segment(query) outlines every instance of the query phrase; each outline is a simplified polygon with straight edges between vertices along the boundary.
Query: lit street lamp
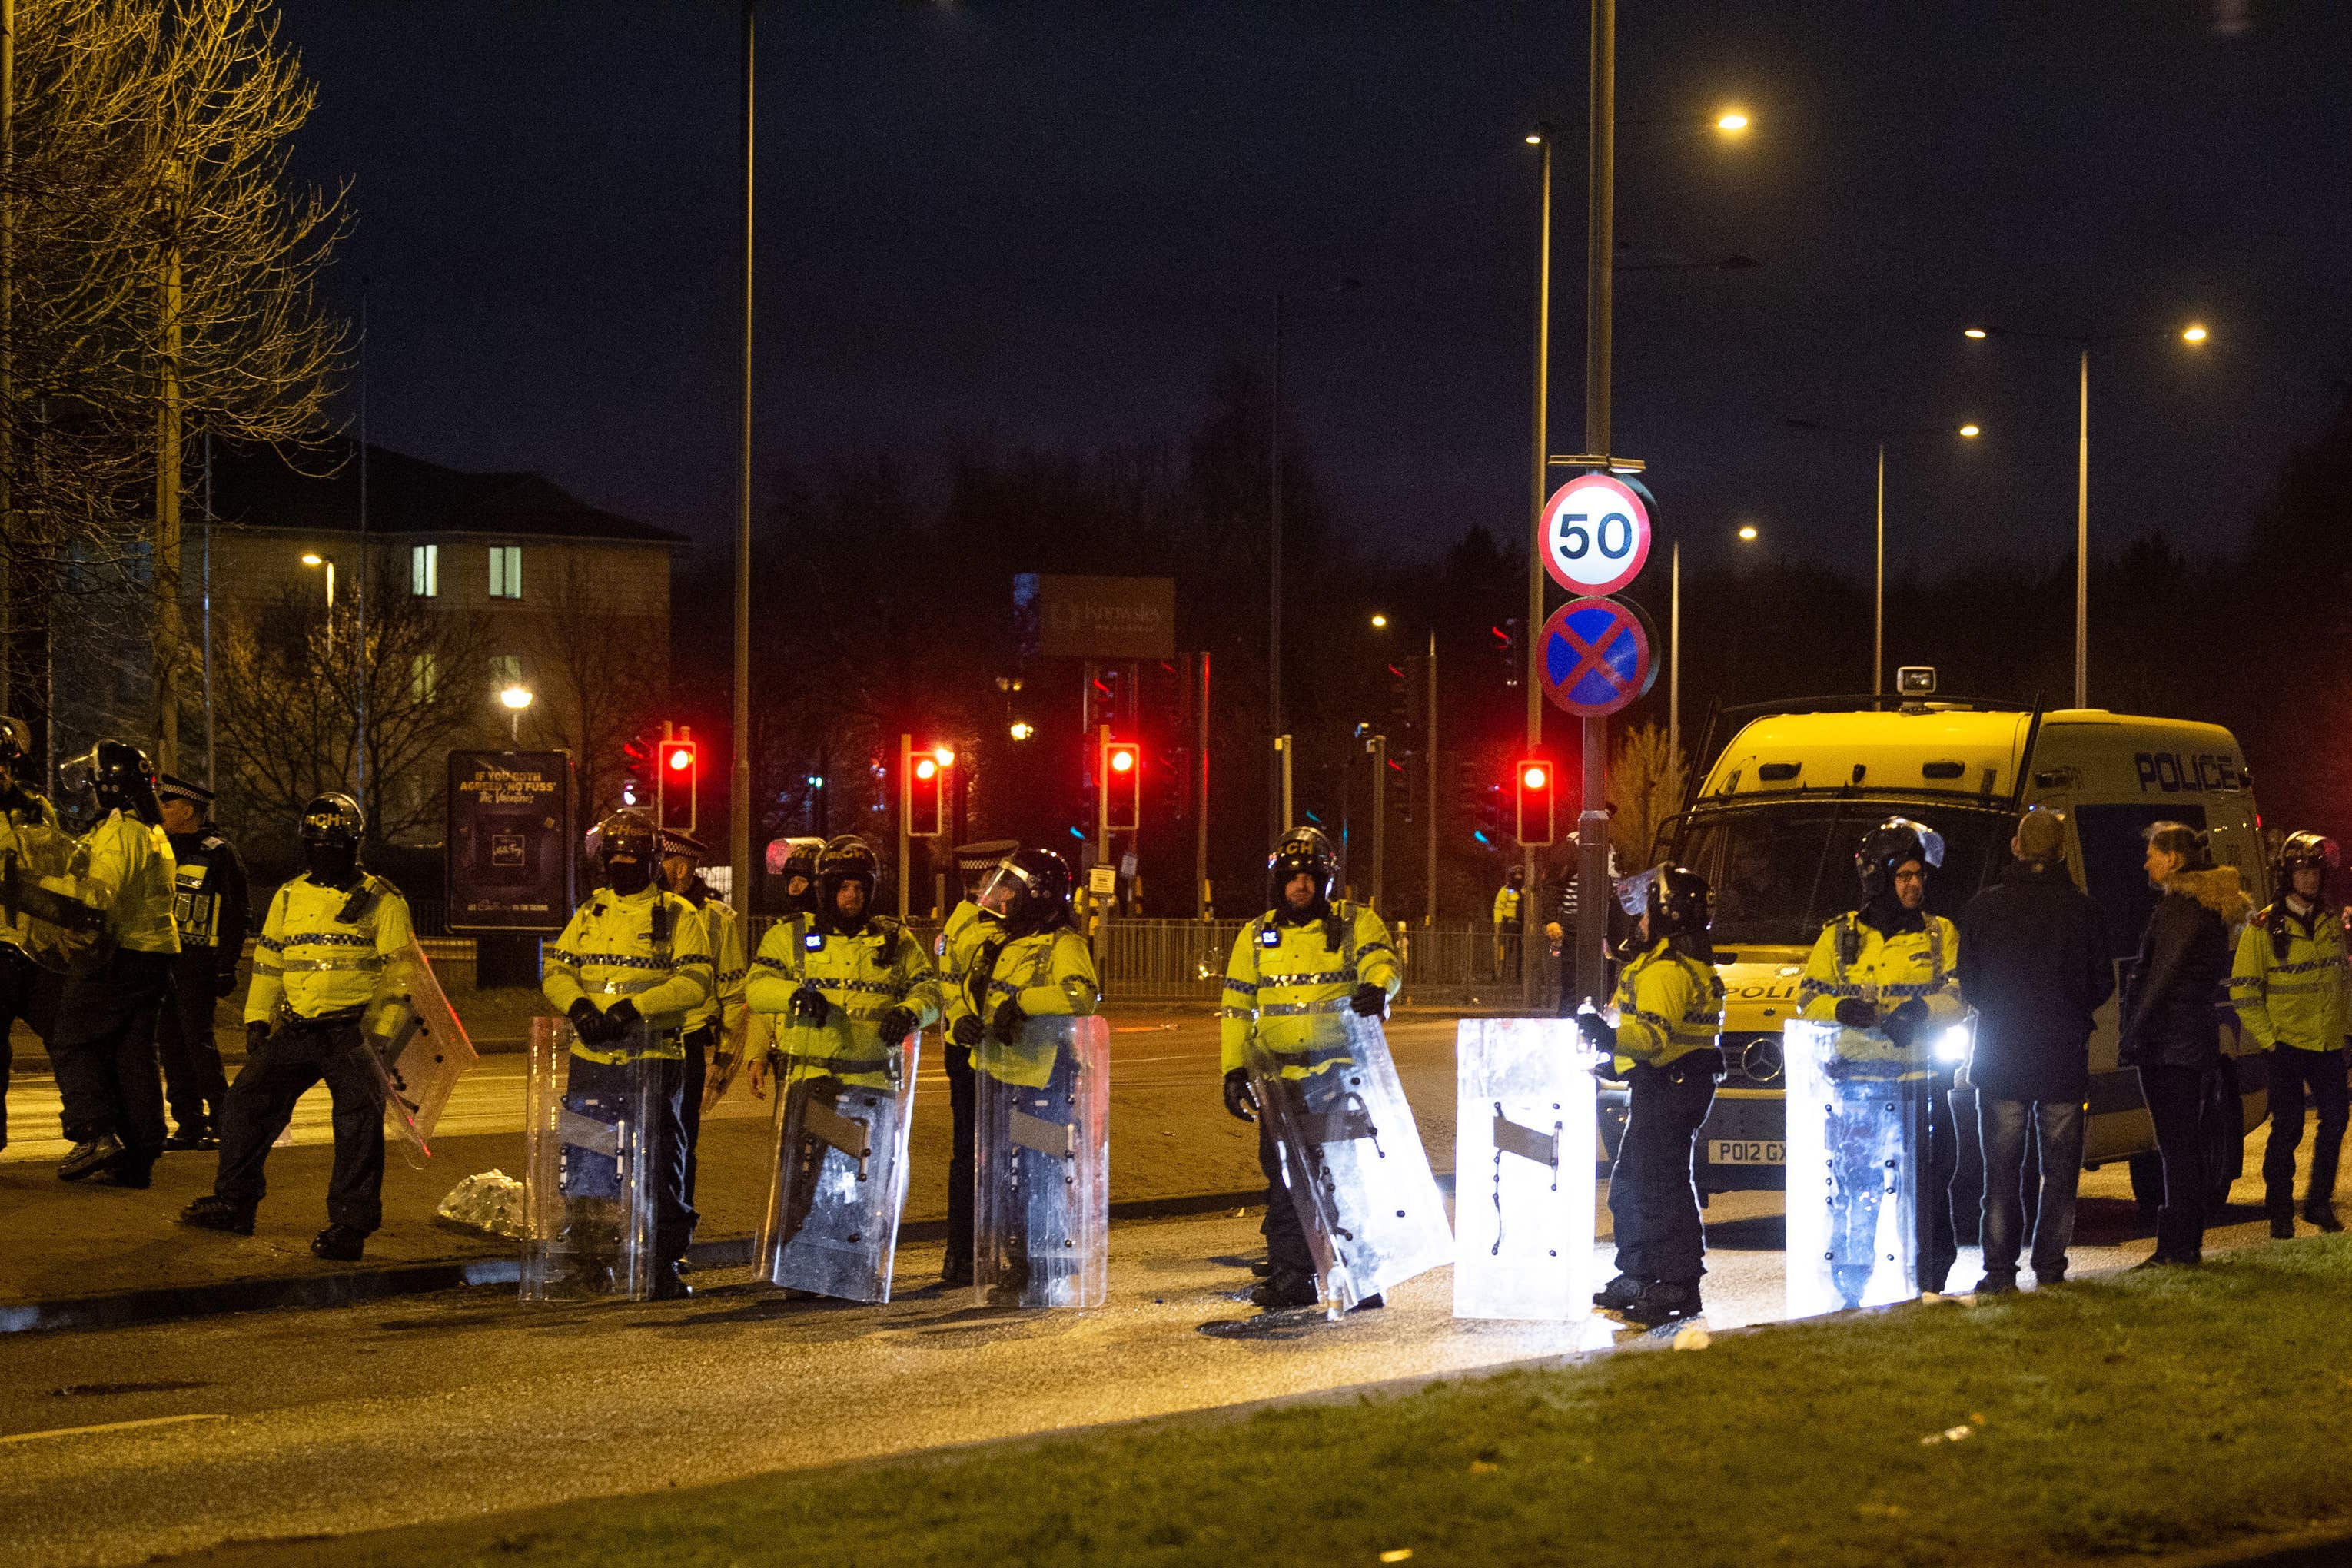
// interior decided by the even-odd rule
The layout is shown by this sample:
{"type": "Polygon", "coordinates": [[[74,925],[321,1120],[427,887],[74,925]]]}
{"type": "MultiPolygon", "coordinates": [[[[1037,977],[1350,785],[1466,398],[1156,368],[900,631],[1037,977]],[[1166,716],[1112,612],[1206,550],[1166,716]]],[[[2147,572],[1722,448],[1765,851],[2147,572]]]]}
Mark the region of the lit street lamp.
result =
{"type": "MultiPolygon", "coordinates": [[[[2089,554],[2087,509],[2088,478],[2088,372],[2091,348],[2095,344],[2175,335],[2171,328],[2095,334],[2075,334],[2026,331],[1997,326],[1972,326],[1963,330],[1963,336],[1979,342],[1994,336],[2067,343],[2079,351],[2075,642],[2074,707],[2087,708],[2087,646],[2089,554]]],[[[2179,339],[2191,346],[2202,345],[2210,336],[2202,323],[2190,322],[2178,331],[2179,339]]]]}
{"type": "Polygon", "coordinates": [[[530,689],[518,683],[509,685],[499,691],[499,699],[502,705],[509,710],[510,718],[510,740],[519,745],[520,718],[532,704],[535,695],[530,689]]]}
{"type": "Polygon", "coordinates": [[[308,568],[324,568],[325,605],[331,616],[334,605],[336,568],[333,558],[315,552],[301,554],[300,563],[308,568]]]}

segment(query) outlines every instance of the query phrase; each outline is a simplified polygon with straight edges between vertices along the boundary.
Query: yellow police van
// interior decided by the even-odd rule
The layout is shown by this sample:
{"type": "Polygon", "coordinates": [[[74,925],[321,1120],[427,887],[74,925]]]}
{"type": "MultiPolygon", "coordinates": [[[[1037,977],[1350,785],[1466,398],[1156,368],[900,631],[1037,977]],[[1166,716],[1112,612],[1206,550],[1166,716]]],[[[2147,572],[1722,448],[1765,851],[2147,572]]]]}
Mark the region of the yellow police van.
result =
{"type": "MultiPolygon", "coordinates": [[[[1853,852],[1866,829],[1898,813],[1934,828],[1946,842],[1944,866],[1928,879],[1929,909],[1952,918],[2007,866],[2015,816],[2031,805],[2063,814],[2070,870],[2100,909],[2120,978],[2129,968],[2157,896],[2145,879],[2143,829],[2168,818],[2210,831],[2216,863],[2234,866],[2258,908],[2266,900],[2265,862],[2251,782],[2237,742],[2224,727],[2178,720],[1935,698],[1933,671],[1906,668],[1898,686],[1911,695],[1774,704],[1717,712],[1700,756],[1727,718],[1741,724],[1659,834],[1658,852],[1705,875],[1715,891],[1714,947],[1728,1000],[1723,1043],[1730,1071],[1697,1142],[1697,1181],[1702,1193],[1783,1186],[1782,1026],[1796,1013],[1801,969],[1822,926],[1859,898],[1853,852]]],[[[2152,1129],[2135,1070],[2118,1064],[2118,1002],[2099,1009],[2092,1046],[2084,1165],[2131,1160],[2135,1193],[2150,1206],[2162,1194],[2152,1129]]],[[[2235,1177],[2244,1137],[2265,1115],[2265,1077],[2229,1009],[2216,997],[2225,1062],[2208,1105],[2209,1169],[2235,1177]]],[[[1965,1148],[1958,1199],[1962,1233],[1974,1230],[1974,1113],[1964,1081],[1955,1100],[1965,1148]]],[[[1623,1122],[1624,1095],[1604,1089],[1601,1133],[1611,1153],[1623,1122]]]]}

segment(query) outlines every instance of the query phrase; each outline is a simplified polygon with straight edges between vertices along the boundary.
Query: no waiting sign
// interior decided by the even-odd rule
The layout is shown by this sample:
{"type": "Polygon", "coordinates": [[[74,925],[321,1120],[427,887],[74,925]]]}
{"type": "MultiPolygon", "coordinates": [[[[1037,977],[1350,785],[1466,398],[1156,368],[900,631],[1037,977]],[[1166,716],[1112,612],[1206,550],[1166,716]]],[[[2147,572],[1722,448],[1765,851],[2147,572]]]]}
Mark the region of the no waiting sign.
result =
{"type": "Polygon", "coordinates": [[[1598,718],[1623,709],[1647,690],[1655,674],[1649,637],[1634,606],[1611,599],[1590,597],[1575,599],[1553,613],[1542,630],[1540,671],[1547,696],[1559,708],[1581,718],[1598,718]]]}
{"type": "Polygon", "coordinates": [[[1562,485],[1546,502],[1539,539],[1545,567],[1554,581],[1571,594],[1605,596],[1630,584],[1643,569],[1651,543],[1652,525],[1644,496],[1633,486],[1606,473],[1584,473],[1562,485]]]}

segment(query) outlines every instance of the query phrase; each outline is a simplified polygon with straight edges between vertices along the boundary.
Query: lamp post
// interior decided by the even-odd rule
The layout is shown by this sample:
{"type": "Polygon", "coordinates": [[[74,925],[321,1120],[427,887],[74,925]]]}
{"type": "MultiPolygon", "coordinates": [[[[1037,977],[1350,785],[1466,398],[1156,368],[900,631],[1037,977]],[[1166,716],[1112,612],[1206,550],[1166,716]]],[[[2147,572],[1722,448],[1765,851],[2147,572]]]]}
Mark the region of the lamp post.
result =
{"type": "MultiPolygon", "coordinates": [[[[1883,696],[1885,538],[1885,453],[1889,439],[1938,436],[1955,432],[1948,426],[1916,426],[1893,427],[1837,425],[1793,417],[1785,422],[1791,428],[1820,433],[1860,437],[1874,440],[1876,449],[1874,503],[1874,649],[1871,695],[1883,696]]],[[[1981,426],[1973,421],[1958,425],[1956,433],[1964,439],[1974,440],[1981,435],[1981,426]]]]}
{"type": "Polygon", "coordinates": [[[504,688],[499,694],[499,700],[509,711],[510,719],[510,742],[518,747],[520,742],[520,721],[524,713],[533,703],[534,694],[530,689],[518,683],[504,688]]]}
{"type": "Polygon", "coordinates": [[[300,555],[300,563],[307,567],[324,569],[325,605],[330,619],[329,629],[331,638],[332,634],[331,617],[335,601],[335,563],[332,557],[315,552],[310,552],[300,555]]]}
{"type": "MultiPolygon", "coordinates": [[[[2075,629],[2074,706],[2087,708],[2088,543],[2088,373],[2091,349],[2095,345],[2131,340],[2175,336],[2175,329],[2141,330],[2097,334],[2076,334],[2028,331],[1997,326],[1973,326],[1964,329],[1963,336],[1975,342],[1998,337],[2064,343],[2076,349],[2079,356],[2078,384],[2075,629]]],[[[2178,330],[2179,339],[2191,346],[2201,345],[2210,336],[2202,323],[2191,322],[2178,330]]]]}
{"type": "Polygon", "coordinates": [[[730,804],[730,858],[731,883],[739,908],[749,913],[751,885],[751,799],[750,655],[751,521],[755,149],[755,86],[756,0],[743,0],[741,37],[743,223],[741,316],[741,375],[735,570],[733,700],[730,804]]]}

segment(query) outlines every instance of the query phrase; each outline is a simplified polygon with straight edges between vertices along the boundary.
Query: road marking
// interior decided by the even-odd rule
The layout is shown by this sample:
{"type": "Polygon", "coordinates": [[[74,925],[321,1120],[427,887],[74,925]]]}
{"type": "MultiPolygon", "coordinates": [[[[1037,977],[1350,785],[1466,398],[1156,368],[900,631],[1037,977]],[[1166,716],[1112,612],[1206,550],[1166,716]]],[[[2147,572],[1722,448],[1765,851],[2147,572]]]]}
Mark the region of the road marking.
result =
{"type": "Polygon", "coordinates": [[[0,1436],[0,1445],[17,1444],[35,1440],[168,1426],[227,1418],[222,1414],[185,1414],[173,1415],[0,1436]]]}

